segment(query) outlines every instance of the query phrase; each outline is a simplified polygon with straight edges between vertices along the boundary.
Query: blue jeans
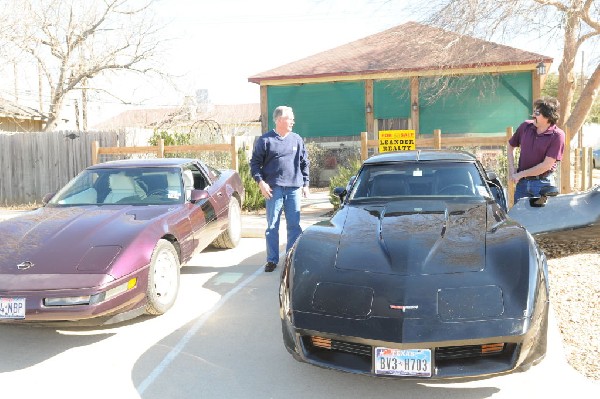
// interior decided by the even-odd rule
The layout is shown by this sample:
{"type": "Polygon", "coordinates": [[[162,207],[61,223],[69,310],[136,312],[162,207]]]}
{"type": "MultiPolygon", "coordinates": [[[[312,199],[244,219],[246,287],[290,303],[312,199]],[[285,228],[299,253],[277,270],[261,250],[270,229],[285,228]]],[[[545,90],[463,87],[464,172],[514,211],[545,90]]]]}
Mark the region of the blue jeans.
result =
{"type": "Polygon", "coordinates": [[[284,212],[287,226],[287,240],[286,251],[288,251],[302,232],[300,224],[301,195],[301,188],[297,187],[288,187],[272,186],[272,198],[266,201],[266,209],[267,227],[265,232],[267,256],[267,262],[272,262],[277,264],[279,261],[279,228],[282,211],[284,212]]]}
{"type": "Polygon", "coordinates": [[[535,180],[520,179],[517,184],[515,188],[514,197],[514,204],[516,204],[519,198],[539,197],[541,188],[547,186],[551,186],[555,185],[555,180],[553,175],[549,175],[547,178],[535,180]]]}

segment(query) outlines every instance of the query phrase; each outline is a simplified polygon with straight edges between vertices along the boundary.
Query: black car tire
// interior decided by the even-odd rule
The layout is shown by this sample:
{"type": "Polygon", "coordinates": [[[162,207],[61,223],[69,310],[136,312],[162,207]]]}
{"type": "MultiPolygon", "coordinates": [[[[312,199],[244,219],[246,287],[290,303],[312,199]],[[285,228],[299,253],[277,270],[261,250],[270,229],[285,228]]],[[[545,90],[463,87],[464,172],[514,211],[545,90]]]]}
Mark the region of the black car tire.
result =
{"type": "Polygon", "coordinates": [[[229,249],[234,248],[238,245],[241,238],[241,211],[240,206],[236,198],[232,197],[230,200],[228,212],[228,220],[227,229],[222,233],[213,241],[212,245],[217,248],[224,248],[229,249]]]}
{"type": "Polygon", "coordinates": [[[168,240],[160,239],[157,244],[152,255],[149,269],[147,295],[146,313],[153,315],[159,315],[163,314],[172,307],[176,300],[179,288],[180,278],[180,264],[177,252],[173,245],[168,240]]]}

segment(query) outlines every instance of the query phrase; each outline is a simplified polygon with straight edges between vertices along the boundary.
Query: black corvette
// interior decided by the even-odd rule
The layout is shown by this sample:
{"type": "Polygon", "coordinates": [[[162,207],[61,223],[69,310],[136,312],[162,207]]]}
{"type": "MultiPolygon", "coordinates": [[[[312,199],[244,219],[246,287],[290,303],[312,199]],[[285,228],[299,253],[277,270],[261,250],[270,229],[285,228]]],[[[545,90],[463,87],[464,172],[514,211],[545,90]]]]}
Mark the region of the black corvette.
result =
{"type": "Polygon", "coordinates": [[[549,299],[549,289],[546,258],[533,237],[522,225],[508,216],[503,188],[493,172],[488,173],[470,153],[451,151],[412,151],[377,155],[367,160],[346,188],[335,189],[342,201],[339,209],[330,219],[307,228],[286,257],[280,284],[280,311],[284,345],[297,360],[328,368],[380,376],[432,378],[473,377],[526,369],[542,360],[546,352],[549,299]]]}

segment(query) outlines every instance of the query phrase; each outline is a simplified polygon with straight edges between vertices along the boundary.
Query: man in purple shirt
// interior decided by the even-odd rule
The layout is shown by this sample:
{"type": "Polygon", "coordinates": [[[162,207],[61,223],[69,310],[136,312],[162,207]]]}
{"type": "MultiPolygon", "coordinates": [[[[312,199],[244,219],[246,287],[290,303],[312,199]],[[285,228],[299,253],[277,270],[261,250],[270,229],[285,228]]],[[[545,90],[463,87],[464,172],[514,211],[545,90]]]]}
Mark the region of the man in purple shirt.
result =
{"type": "Polygon", "coordinates": [[[533,120],[527,120],[520,125],[508,142],[508,149],[507,153],[509,173],[509,178],[517,183],[515,188],[514,203],[516,204],[519,198],[530,197],[536,197],[540,195],[540,189],[545,186],[555,185],[554,173],[557,167],[557,162],[562,160],[565,142],[565,133],[555,125],[558,121],[559,103],[555,97],[542,97],[534,102],[533,120]],[[514,167],[515,148],[520,147],[520,152],[517,171],[514,167]]]}
{"type": "Polygon", "coordinates": [[[287,252],[290,249],[302,231],[300,224],[300,214],[301,196],[307,197],[309,193],[309,161],[303,138],[292,131],[294,123],[294,115],[291,107],[279,106],[273,111],[273,117],[275,128],[265,133],[256,140],[250,162],[251,173],[266,200],[266,209],[267,227],[265,232],[267,256],[267,262],[264,268],[265,272],[271,272],[276,268],[279,261],[279,227],[282,210],[285,214],[287,229],[287,252]]]}

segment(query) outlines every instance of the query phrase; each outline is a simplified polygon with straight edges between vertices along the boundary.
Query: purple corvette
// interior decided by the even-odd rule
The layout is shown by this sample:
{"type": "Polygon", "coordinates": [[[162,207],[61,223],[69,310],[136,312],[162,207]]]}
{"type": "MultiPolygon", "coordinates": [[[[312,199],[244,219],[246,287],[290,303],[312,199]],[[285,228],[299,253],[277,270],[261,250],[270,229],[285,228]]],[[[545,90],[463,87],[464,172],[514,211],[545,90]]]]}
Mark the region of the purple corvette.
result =
{"type": "Polygon", "coordinates": [[[4,238],[0,250],[0,322],[38,322],[71,321],[107,324],[144,314],[159,315],[165,313],[175,302],[179,287],[180,267],[195,254],[211,245],[218,248],[234,248],[241,238],[241,208],[244,190],[240,177],[234,170],[215,170],[197,159],[163,159],[114,161],[95,165],[86,169],[55,194],[46,196],[44,207],[0,223],[0,235],[4,238]]]}

